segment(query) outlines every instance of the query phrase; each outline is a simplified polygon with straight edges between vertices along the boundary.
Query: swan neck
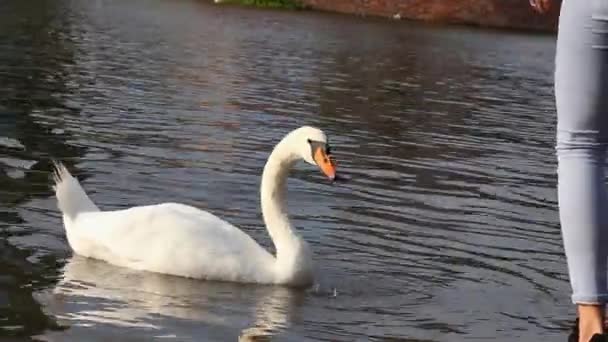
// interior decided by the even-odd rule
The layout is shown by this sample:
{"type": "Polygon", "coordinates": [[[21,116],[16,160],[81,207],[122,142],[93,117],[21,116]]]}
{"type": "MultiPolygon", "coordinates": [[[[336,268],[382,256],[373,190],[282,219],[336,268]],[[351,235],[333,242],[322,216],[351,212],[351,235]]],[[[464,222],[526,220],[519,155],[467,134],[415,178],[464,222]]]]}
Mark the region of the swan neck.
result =
{"type": "Polygon", "coordinates": [[[291,168],[297,159],[291,151],[286,141],[282,141],[275,148],[271,154],[267,162],[263,172],[261,186],[261,202],[263,218],[270,236],[276,248],[277,256],[283,251],[292,246],[299,237],[292,227],[288,215],[286,197],[286,184],[288,175],[291,168]]]}

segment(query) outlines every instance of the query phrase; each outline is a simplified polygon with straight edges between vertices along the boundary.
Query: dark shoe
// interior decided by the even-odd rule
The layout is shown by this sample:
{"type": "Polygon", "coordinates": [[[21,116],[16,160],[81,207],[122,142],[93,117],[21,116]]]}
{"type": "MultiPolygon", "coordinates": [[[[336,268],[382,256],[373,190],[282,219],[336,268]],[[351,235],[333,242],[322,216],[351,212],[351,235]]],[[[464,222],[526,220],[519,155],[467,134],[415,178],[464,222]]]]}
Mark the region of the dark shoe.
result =
{"type": "MultiPolygon", "coordinates": [[[[579,318],[576,318],[576,319],[572,325],[571,330],[571,332],[568,338],[568,342],[578,342],[579,338],[579,318]]],[[[589,342],[608,342],[608,333],[603,333],[605,334],[596,334],[593,336],[589,342]]],[[[607,330],[608,326],[605,326],[605,330],[607,330]]]]}
{"type": "Polygon", "coordinates": [[[608,342],[608,334],[604,333],[605,334],[597,334],[593,335],[593,336],[589,342],[608,342]]]}

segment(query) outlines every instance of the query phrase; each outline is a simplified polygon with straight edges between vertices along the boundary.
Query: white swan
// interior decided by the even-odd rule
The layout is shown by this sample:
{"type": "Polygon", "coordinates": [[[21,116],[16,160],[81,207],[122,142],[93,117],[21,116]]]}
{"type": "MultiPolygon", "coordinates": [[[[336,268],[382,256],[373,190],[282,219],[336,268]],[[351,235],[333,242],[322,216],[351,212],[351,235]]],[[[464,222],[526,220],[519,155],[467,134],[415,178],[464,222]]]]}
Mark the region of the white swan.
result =
{"type": "Polygon", "coordinates": [[[276,249],[276,258],[258,244],[248,235],[236,227],[212,214],[184,204],[170,203],[133,207],[128,209],[112,211],[101,211],[88,197],[78,182],[63,165],[56,163],[54,190],[61,210],[68,243],[75,253],[87,257],[103,260],[111,264],[135,269],[201,279],[295,286],[307,286],[312,284],[313,278],[311,253],[307,244],[292,227],[288,218],[286,203],[286,182],[290,168],[300,159],[319,167],[331,181],[336,177],[335,164],[331,158],[326,136],[320,129],[305,126],[288,133],[274,148],[264,167],[261,184],[261,205],[264,221],[276,249]]]}

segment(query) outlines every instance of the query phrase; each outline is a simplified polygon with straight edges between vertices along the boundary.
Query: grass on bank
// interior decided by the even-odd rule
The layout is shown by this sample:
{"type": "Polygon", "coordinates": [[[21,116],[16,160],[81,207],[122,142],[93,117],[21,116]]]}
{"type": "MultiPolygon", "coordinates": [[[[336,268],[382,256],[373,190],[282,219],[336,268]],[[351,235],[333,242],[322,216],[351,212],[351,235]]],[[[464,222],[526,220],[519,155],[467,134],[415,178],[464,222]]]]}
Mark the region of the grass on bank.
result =
{"type": "Polygon", "coordinates": [[[270,8],[293,9],[306,9],[307,7],[301,2],[297,0],[221,0],[216,2],[228,4],[233,4],[249,6],[262,7],[270,8]]]}

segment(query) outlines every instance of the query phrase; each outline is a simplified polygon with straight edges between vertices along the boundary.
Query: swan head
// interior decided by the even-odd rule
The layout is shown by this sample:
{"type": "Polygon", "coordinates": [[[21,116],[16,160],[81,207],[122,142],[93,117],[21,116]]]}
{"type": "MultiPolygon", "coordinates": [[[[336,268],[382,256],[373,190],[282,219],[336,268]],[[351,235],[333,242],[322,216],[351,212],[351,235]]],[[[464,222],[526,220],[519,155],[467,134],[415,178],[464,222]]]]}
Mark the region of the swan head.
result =
{"type": "Polygon", "coordinates": [[[294,131],[295,145],[299,155],[303,160],[312,165],[316,165],[332,182],[336,176],[336,165],[331,155],[331,149],[326,134],[321,130],[317,128],[308,126],[304,126],[294,131]]]}

